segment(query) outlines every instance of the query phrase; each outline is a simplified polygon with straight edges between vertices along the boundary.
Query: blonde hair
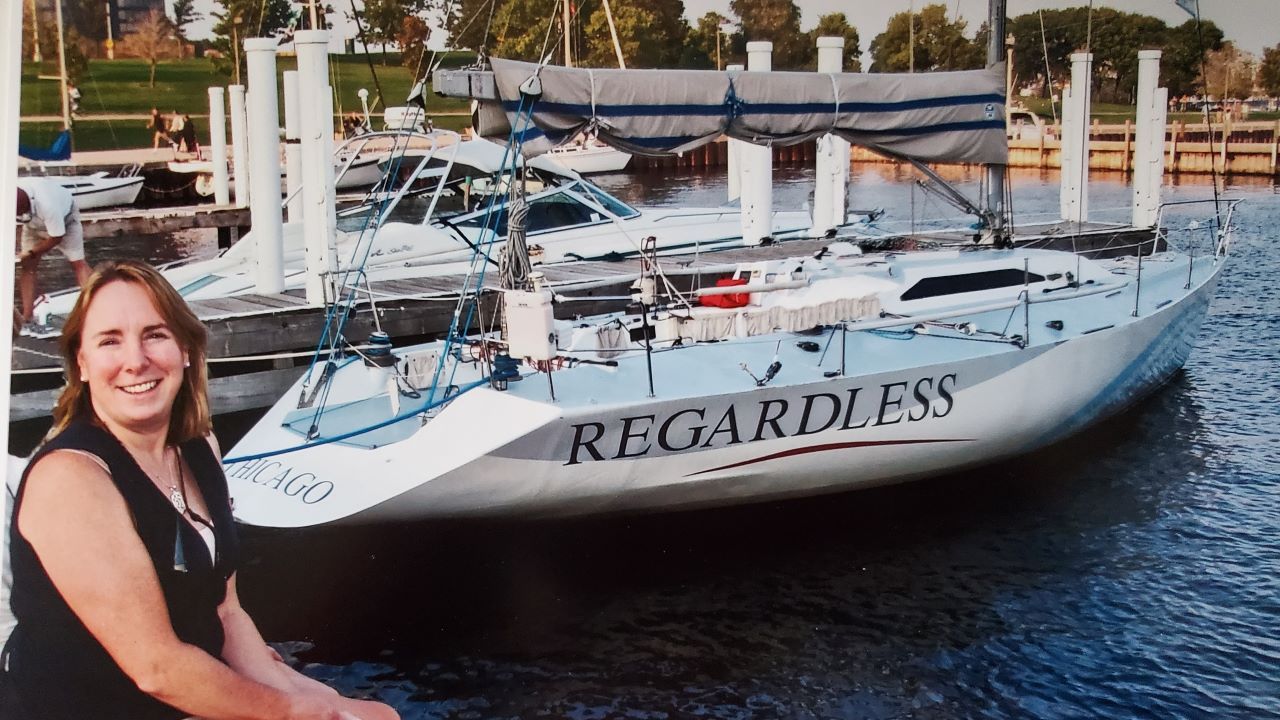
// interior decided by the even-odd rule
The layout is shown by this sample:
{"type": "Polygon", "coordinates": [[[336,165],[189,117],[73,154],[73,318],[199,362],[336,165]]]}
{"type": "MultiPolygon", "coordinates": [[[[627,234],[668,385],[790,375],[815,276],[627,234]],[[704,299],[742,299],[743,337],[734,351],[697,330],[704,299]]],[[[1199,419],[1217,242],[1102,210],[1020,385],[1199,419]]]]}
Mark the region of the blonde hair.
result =
{"type": "Polygon", "coordinates": [[[53,425],[47,437],[54,437],[74,421],[86,417],[97,420],[86,383],[82,379],[78,359],[86,315],[98,291],[115,281],[139,285],[147,292],[160,315],[173,333],[178,344],[187,354],[189,362],[171,412],[167,442],[174,444],[210,434],[212,426],[207,396],[206,328],[190,309],[182,297],[158,271],[149,265],[134,261],[114,261],[101,264],[86,282],[64,325],[59,343],[65,369],[66,383],[53,409],[53,425]]]}

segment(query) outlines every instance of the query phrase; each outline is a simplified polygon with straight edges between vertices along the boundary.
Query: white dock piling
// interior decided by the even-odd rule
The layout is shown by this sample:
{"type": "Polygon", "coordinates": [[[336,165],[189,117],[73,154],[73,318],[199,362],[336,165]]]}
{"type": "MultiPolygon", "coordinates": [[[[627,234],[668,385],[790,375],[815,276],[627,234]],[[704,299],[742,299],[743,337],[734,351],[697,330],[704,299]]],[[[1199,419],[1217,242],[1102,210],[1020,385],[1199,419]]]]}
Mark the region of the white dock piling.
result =
{"type": "Polygon", "coordinates": [[[233,166],[233,176],[235,183],[234,195],[236,207],[245,207],[249,204],[251,192],[248,173],[248,141],[245,86],[241,85],[233,85],[228,88],[230,102],[233,166]]]}
{"type": "MultiPolygon", "coordinates": [[[[772,147],[745,143],[740,149],[742,162],[741,183],[741,198],[743,242],[748,245],[755,245],[772,236],[772,173],[772,147]]],[[[773,43],[766,41],[747,42],[748,71],[771,72],[771,58],[773,43]]]]}
{"type": "Polygon", "coordinates": [[[1091,103],[1091,83],[1093,55],[1089,53],[1074,53],[1070,56],[1072,68],[1071,86],[1064,90],[1063,105],[1063,136],[1061,144],[1061,214],[1063,219],[1072,222],[1083,222],[1088,219],[1089,149],[1089,115],[1091,103]]]}
{"type": "Polygon", "coordinates": [[[276,38],[250,38],[242,41],[246,55],[249,84],[247,117],[252,119],[248,127],[251,193],[250,198],[252,235],[255,255],[255,286],[258,293],[278,293],[284,290],[283,226],[280,198],[279,111],[276,81],[276,38]]]}
{"type": "Polygon", "coordinates": [[[306,247],[306,296],[309,303],[319,305],[326,301],[325,285],[331,283],[336,269],[336,229],[334,175],[332,156],[332,98],[328,80],[328,30],[304,30],[296,32],[294,38],[299,76],[299,99],[301,109],[303,194],[306,247]]]}
{"type": "Polygon", "coordinates": [[[1167,113],[1167,89],[1157,87],[1161,54],[1160,50],[1143,50],[1138,53],[1138,74],[1136,126],[1132,182],[1133,190],[1132,224],[1137,227],[1151,227],[1156,224],[1160,199],[1160,189],[1163,173],[1165,124],[1167,113]]]}
{"type": "MultiPolygon", "coordinates": [[[[0,45],[0,112],[4,113],[0,125],[0,194],[7,212],[15,209],[18,157],[21,57],[21,43],[17,41],[22,22],[22,2],[4,3],[0,21],[13,30],[10,42],[0,45]]],[[[0,492],[0,530],[3,534],[0,550],[0,569],[6,580],[0,584],[0,644],[6,642],[16,622],[9,608],[9,580],[10,572],[8,547],[10,514],[9,491],[0,492]]],[[[0,417],[7,418],[0,428],[0,447],[5,449],[5,464],[0,473],[8,487],[15,489],[17,484],[7,459],[11,395],[6,391],[0,399],[0,417]]],[[[0,263],[0,295],[10,310],[4,317],[12,317],[14,293],[14,262],[0,263]]],[[[6,259],[16,255],[17,231],[10,216],[0,223],[0,250],[6,259]]],[[[0,381],[6,389],[10,387],[12,347],[12,337],[8,331],[0,334],[0,355],[6,363],[0,374],[0,381]]]]}
{"type": "Polygon", "coordinates": [[[290,198],[287,207],[287,220],[292,223],[301,223],[303,218],[303,198],[298,189],[302,183],[302,172],[301,127],[298,72],[294,69],[283,72],[284,109],[285,113],[285,159],[286,193],[290,198]]]}
{"type": "MultiPolygon", "coordinates": [[[[818,139],[816,146],[816,179],[814,195],[812,235],[821,236],[846,222],[845,196],[850,166],[850,146],[847,141],[829,133],[818,139]]],[[[817,71],[821,73],[838,73],[843,71],[843,52],[845,41],[844,37],[819,37],[817,41],[818,53],[817,71]]]]}
{"type": "MultiPolygon", "coordinates": [[[[730,139],[727,142],[727,201],[731,202],[741,197],[741,171],[742,163],[740,151],[746,143],[740,140],[730,139]]],[[[738,64],[726,65],[726,72],[740,72],[745,70],[745,66],[738,64]]]]}
{"type": "Polygon", "coordinates": [[[214,198],[217,205],[226,206],[230,201],[226,145],[226,110],[225,93],[223,87],[209,87],[208,92],[210,111],[209,128],[211,161],[213,170],[214,198]]]}

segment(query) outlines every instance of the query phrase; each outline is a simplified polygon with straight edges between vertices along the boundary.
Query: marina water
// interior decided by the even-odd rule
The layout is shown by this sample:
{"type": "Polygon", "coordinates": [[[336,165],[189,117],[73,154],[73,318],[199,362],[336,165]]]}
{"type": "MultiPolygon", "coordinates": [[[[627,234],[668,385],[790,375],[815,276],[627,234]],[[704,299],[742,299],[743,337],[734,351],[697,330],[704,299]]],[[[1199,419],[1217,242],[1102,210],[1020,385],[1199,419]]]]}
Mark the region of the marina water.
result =
{"type": "MultiPolygon", "coordinates": [[[[247,561],[239,584],[244,601],[265,632],[309,674],[346,691],[391,701],[405,718],[1067,718],[1280,718],[1280,394],[1275,378],[1280,369],[1280,196],[1270,183],[1228,185],[1225,196],[1244,197],[1233,255],[1186,371],[1132,411],[1046,451],[987,468],[898,487],[716,511],[558,521],[484,521],[298,533],[246,532],[247,561]]],[[[722,173],[676,172],[601,177],[599,184],[632,203],[716,205],[725,197],[722,173]]],[[[854,172],[852,207],[887,207],[886,221],[955,213],[911,184],[910,172],[880,165],[854,172]]],[[[136,241],[90,248],[91,259],[148,252],[153,260],[213,252],[213,239],[193,233],[172,242],[136,241]]],[[[1057,214],[1057,175],[1013,174],[1015,211],[1057,214]]],[[[1130,191],[1120,175],[1094,178],[1090,204],[1097,219],[1124,219],[1130,191]]],[[[812,172],[782,169],[774,206],[796,208],[807,200],[812,172]]],[[[1211,197],[1207,178],[1176,178],[1165,200],[1211,197]]],[[[232,416],[218,422],[224,448],[251,423],[232,416]]],[[[974,195],[978,172],[957,171],[960,186],[974,195]]]]}

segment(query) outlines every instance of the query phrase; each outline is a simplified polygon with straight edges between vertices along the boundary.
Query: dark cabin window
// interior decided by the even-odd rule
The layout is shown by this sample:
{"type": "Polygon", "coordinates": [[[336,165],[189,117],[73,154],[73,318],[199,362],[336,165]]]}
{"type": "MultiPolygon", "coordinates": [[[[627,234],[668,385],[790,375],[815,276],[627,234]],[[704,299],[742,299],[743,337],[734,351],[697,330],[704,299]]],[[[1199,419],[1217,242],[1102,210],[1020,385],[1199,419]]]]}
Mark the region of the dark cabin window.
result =
{"type": "Polygon", "coordinates": [[[1023,285],[1024,281],[1031,283],[1045,281],[1044,277],[1034,273],[1026,273],[1022,270],[1010,268],[983,272],[925,278],[918,282],[903,294],[900,299],[904,301],[1023,285]]]}

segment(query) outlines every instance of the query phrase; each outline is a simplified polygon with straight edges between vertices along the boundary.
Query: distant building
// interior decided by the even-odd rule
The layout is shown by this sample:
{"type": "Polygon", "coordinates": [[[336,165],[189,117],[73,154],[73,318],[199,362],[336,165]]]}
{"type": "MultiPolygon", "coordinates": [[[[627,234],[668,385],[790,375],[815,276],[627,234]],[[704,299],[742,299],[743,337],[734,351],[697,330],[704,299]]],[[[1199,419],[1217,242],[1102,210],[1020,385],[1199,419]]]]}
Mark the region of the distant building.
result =
{"type": "Polygon", "coordinates": [[[113,36],[118,39],[136,31],[138,24],[148,17],[153,10],[165,15],[165,0],[108,0],[113,36]]]}
{"type": "MultiPolygon", "coordinates": [[[[110,23],[111,37],[118,41],[124,36],[135,32],[138,24],[154,10],[164,14],[166,9],[165,0],[108,0],[103,4],[98,6],[106,13],[108,22],[110,23]]],[[[34,0],[38,15],[51,21],[55,13],[54,0],[34,0]]],[[[68,17],[68,23],[73,21],[68,17]]]]}

